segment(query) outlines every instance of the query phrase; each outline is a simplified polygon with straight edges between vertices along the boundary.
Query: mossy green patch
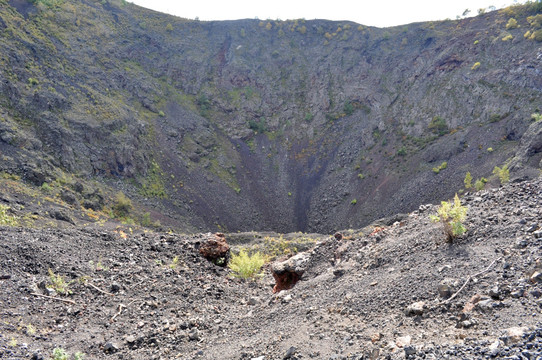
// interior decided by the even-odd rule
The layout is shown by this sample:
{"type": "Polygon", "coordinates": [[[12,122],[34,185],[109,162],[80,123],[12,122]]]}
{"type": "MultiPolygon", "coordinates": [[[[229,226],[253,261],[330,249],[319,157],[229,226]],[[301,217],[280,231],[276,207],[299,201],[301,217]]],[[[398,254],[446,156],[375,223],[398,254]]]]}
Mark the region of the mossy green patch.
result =
{"type": "Polygon", "coordinates": [[[152,160],[148,171],[146,176],[141,180],[141,187],[139,191],[141,195],[148,197],[154,197],[163,199],[167,197],[164,182],[164,174],[159,165],[155,160],[152,160]]]}

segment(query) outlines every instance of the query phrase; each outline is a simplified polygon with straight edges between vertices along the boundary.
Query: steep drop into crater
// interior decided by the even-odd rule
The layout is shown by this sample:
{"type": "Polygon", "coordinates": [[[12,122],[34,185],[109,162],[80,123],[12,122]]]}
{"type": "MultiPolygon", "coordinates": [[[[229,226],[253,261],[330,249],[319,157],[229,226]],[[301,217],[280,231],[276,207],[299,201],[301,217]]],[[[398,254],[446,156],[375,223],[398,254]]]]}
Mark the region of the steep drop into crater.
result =
{"type": "Polygon", "coordinates": [[[37,186],[56,181],[60,172],[88,181],[96,181],[121,191],[150,210],[151,219],[183,230],[258,230],[331,232],[337,229],[360,227],[377,218],[414,210],[420,203],[435,202],[462,190],[465,173],[470,172],[475,179],[490,178],[494,166],[510,165],[513,178],[538,174],[542,153],[536,136],[542,124],[531,119],[542,110],[542,48],[535,35],[541,29],[540,5],[516,6],[461,20],[411,24],[382,30],[345,21],[305,20],[270,21],[248,20],[213,22],[194,21],[153,12],[122,1],[34,2],[0,0],[1,61],[0,86],[0,151],[3,157],[0,170],[37,186]],[[517,27],[508,25],[515,18],[517,27]]]}

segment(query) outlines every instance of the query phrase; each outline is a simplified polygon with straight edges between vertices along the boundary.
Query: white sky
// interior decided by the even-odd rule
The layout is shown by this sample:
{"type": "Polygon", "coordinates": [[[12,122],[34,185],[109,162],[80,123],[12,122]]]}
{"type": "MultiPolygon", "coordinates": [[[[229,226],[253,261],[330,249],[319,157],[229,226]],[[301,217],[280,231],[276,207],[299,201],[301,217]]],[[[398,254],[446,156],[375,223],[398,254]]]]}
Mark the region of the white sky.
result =
{"type": "Polygon", "coordinates": [[[514,3],[514,0],[410,0],[325,0],[245,0],[131,0],[135,4],[158,11],[192,19],[197,17],[201,20],[229,20],[251,18],[280,20],[303,18],[308,19],[350,20],[365,25],[384,27],[404,24],[421,21],[442,20],[447,18],[455,19],[457,15],[462,15],[465,9],[471,9],[469,16],[476,15],[479,8],[486,8],[492,5],[498,8],[514,3]]]}

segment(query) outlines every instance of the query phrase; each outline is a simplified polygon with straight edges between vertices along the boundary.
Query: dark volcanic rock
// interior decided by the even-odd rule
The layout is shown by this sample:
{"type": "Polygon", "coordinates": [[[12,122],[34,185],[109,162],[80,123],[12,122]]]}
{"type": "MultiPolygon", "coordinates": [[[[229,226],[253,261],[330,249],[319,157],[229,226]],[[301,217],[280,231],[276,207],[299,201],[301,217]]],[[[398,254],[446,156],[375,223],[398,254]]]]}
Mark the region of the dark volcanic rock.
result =
{"type": "MultiPolygon", "coordinates": [[[[0,103],[0,168],[38,186],[55,180],[62,171],[83,180],[95,180],[151,203],[164,228],[216,231],[218,225],[232,231],[271,230],[282,232],[309,231],[332,233],[338,229],[362,227],[381,217],[387,227],[403,218],[389,215],[412,211],[422,204],[449,198],[462,187],[467,170],[476,180],[485,177],[496,185],[499,181],[490,178],[493,168],[509,161],[512,177],[536,176],[542,160],[540,122],[531,122],[531,114],[540,110],[541,80],[538,42],[524,37],[526,31],[535,32],[537,4],[529,4],[461,20],[410,24],[384,29],[369,27],[346,21],[305,20],[271,21],[252,20],[199,22],[161,14],[118,0],[104,1],[84,0],[56,5],[18,0],[9,0],[0,6],[0,29],[6,33],[1,42],[0,103]],[[505,27],[512,16],[519,28],[505,27]],[[448,166],[433,173],[444,163],[448,166]]],[[[88,199],[82,206],[99,211],[105,205],[97,199],[88,199]]]]}

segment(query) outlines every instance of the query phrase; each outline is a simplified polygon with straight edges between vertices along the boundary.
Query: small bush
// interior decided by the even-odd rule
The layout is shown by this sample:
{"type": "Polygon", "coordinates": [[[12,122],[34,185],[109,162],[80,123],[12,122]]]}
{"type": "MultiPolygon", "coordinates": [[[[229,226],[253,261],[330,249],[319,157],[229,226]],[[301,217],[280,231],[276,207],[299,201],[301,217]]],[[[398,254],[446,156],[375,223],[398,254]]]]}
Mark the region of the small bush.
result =
{"type": "Polygon", "coordinates": [[[164,111],[160,110],[158,114],[160,117],[165,117],[165,115],[164,111]]]}
{"type": "Polygon", "coordinates": [[[508,41],[513,39],[513,36],[510,34],[508,34],[501,39],[503,41],[508,41]]]}
{"type": "Polygon", "coordinates": [[[351,205],[356,205],[357,203],[357,199],[354,199],[351,201],[351,205]]]}
{"type": "Polygon", "coordinates": [[[509,170],[507,166],[508,165],[505,165],[501,168],[497,166],[493,169],[493,174],[497,176],[502,184],[504,184],[509,181],[509,170]]]}
{"type": "Polygon", "coordinates": [[[49,274],[49,278],[51,282],[50,288],[51,288],[59,294],[62,295],[69,295],[72,293],[69,289],[69,284],[71,283],[66,282],[62,276],[60,275],[54,274],[54,272],[50,269],[48,270],[49,274]]]}
{"type": "Polygon", "coordinates": [[[527,17],[527,20],[532,28],[534,29],[538,29],[542,27],[542,14],[538,14],[536,15],[527,17]]]}
{"type": "Polygon", "coordinates": [[[299,243],[293,240],[285,240],[282,235],[277,238],[275,237],[265,237],[264,240],[263,247],[260,248],[266,260],[271,260],[281,256],[288,255],[293,255],[297,253],[299,249],[295,246],[299,243]]]}
{"type": "Polygon", "coordinates": [[[170,32],[173,31],[173,27],[171,23],[168,23],[166,26],[166,31],[170,32]]]}
{"type": "Polygon", "coordinates": [[[170,269],[175,270],[178,265],[179,261],[179,257],[177,256],[175,256],[172,261],[170,265],[169,266],[170,269]]]}
{"type": "Polygon", "coordinates": [[[249,129],[250,129],[257,133],[265,133],[263,132],[267,131],[267,126],[264,118],[261,119],[257,121],[252,119],[250,121],[249,119],[248,125],[249,129]]]}
{"type": "Polygon", "coordinates": [[[470,172],[467,172],[465,176],[464,182],[466,190],[472,188],[472,176],[470,172]]]}
{"type": "Polygon", "coordinates": [[[532,114],[531,115],[531,119],[536,122],[542,121],[542,114],[538,113],[534,113],[532,114]]]}
{"type": "Polygon", "coordinates": [[[47,182],[44,182],[41,187],[41,189],[42,191],[47,193],[51,192],[52,188],[47,182]]]}
{"type": "Polygon", "coordinates": [[[406,156],[407,152],[405,147],[404,146],[402,147],[397,151],[396,155],[401,156],[406,156]]]}
{"type": "Polygon", "coordinates": [[[446,169],[447,167],[447,162],[445,161],[441,163],[438,167],[435,167],[431,170],[436,174],[437,174],[442,170],[446,169]]]}
{"type": "Polygon", "coordinates": [[[227,266],[234,272],[233,276],[245,279],[257,277],[262,275],[261,269],[265,262],[265,257],[259,252],[249,255],[245,250],[241,250],[238,255],[233,254],[227,266]]]}
{"type": "MultiPolygon", "coordinates": [[[[53,351],[52,358],[50,359],[55,360],[67,360],[69,359],[69,355],[64,349],[60,348],[55,348],[53,351]]],[[[81,352],[76,352],[73,356],[73,360],[83,360],[85,356],[85,354],[81,352]]]]}
{"type": "Polygon", "coordinates": [[[8,209],[9,211],[10,207],[3,205],[0,204],[0,225],[5,226],[17,226],[18,224],[18,220],[16,216],[8,214],[8,209]]]}
{"type": "Polygon", "coordinates": [[[55,348],[53,351],[52,360],[68,360],[68,355],[66,351],[64,349],[60,348],[55,348]]]}
{"type": "Polygon", "coordinates": [[[465,233],[467,229],[463,224],[467,213],[467,208],[461,205],[458,195],[456,193],[453,203],[451,202],[442,201],[440,206],[437,211],[437,215],[431,215],[430,217],[433,222],[442,222],[446,236],[446,240],[451,243],[457,237],[465,233]]]}
{"type": "Polygon", "coordinates": [[[510,18],[507,23],[506,25],[506,29],[515,29],[519,27],[519,24],[518,24],[516,19],[512,18],[510,18]]]}
{"type": "Polygon", "coordinates": [[[355,109],[353,104],[349,101],[344,104],[343,110],[346,115],[348,115],[348,116],[353,114],[355,109]]]}
{"type": "Polygon", "coordinates": [[[449,130],[445,120],[441,117],[439,116],[435,116],[431,121],[428,126],[429,130],[433,131],[432,132],[441,136],[445,135],[448,131],[449,130]]]}
{"type": "Polygon", "coordinates": [[[486,149],[488,150],[487,151],[490,153],[491,153],[495,150],[491,147],[490,147],[486,149]]]}
{"type": "Polygon", "coordinates": [[[112,209],[115,217],[120,218],[128,216],[132,208],[132,203],[130,199],[123,193],[119,191],[116,195],[116,199],[112,209]]]}
{"type": "Polygon", "coordinates": [[[479,191],[483,189],[484,189],[486,182],[487,184],[487,179],[483,177],[482,178],[477,180],[474,185],[476,190],[479,191]]]}
{"type": "Polygon", "coordinates": [[[471,68],[472,71],[473,69],[473,71],[478,69],[481,65],[481,63],[480,62],[476,62],[476,64],[475,62],[471,68]]]}
{"type": "Polygon", "coordinates": [[[141,221],[140,219],[140,224],[145,227],[150,227],[152,223],[151,217],[149,212],[145,212],[142,216],[141,221]]]}

